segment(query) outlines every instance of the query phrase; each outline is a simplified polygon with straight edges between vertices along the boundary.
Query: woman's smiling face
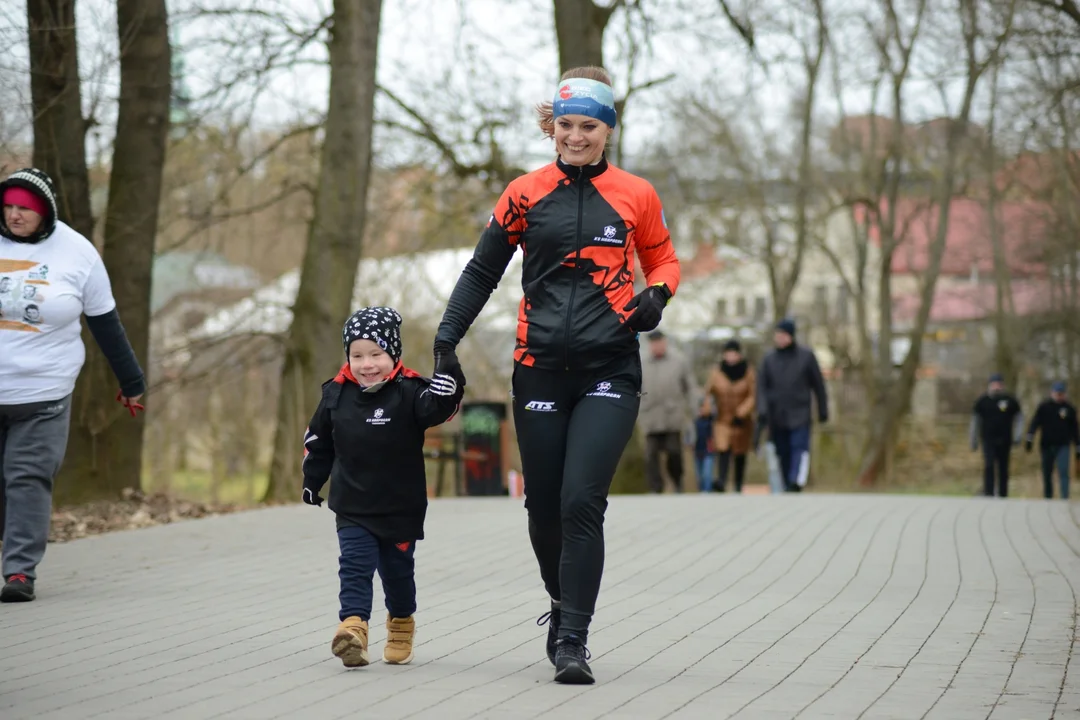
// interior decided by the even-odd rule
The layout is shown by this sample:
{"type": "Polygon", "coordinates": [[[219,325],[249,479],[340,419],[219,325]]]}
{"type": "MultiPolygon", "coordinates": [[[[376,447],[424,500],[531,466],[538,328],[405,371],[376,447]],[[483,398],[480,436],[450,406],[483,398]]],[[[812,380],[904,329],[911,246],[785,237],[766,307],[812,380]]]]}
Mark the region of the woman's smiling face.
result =
{"type": "Polygon", "coordinates": [[[583,115],[564,115],[554,119],[556,149],[563,162],[573,166],[586,166],[597,162],[602,156],[608,139],[612,131],[610,126],[594,118],[583,115]]]}

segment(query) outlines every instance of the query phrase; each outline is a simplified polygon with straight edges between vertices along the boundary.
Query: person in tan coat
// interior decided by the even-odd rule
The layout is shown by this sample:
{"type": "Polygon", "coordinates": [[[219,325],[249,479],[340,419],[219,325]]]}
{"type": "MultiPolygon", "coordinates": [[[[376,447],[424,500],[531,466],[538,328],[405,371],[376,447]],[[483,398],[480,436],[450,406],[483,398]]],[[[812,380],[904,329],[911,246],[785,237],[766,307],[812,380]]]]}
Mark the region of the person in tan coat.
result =
{"type": "MultiPolygon", "coordinates": [[[[713,427],[714,446],[717,452],[719,475],[714,487],[717,492],[724,492],[730,467],[734,456],[734,490],[741,493],[745,474],[747,455],[750,449],[753,435],[753,417],[756,406],[756,376],[743,355],[740,343],[734,338],[725,344],[721,361],[711,371],[705,387],[705,396],[713,399],[716,411],[713,427]]],[[[707,402],[702,405],[702,414],[708,411],[707,402]]]]}

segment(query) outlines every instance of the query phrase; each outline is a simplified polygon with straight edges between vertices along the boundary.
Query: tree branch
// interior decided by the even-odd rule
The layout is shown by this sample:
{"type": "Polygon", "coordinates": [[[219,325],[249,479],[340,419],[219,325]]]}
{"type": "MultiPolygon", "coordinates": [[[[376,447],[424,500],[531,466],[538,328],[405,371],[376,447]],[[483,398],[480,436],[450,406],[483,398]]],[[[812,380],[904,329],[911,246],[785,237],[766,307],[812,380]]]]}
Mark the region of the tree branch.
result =
{"type": "Polygon", "coordinates": [[[1065,15],[1080,27],[1080,6],[1073,0],[1033,0],[1035,4],[1065,15]]]}
{"type": "MultiPolygon", "coordinates": [[[[497,183],[508,182],[511,177],[521,174],[521,169],[507,165],[497,144],[493,141],[489,143],[489,157],[482,163],[466,163],[461,160],[451,143],[438,133],[433,123],[392,91],[378,84],[376,89],[382,93],[406,114],[417,123],[418,127],[396,121],[384,119],[378,121],[382,126],[399,129],[432,144],[446,162],[450,164],[452,173],[459,178],[475,177],[490,174],[497,183]]],[[[498,127],[496,122],[489,120],[483,123],[476,133],[477,138],[485,131],[498,127]]]]}
{"type": "Polygon", "coordinates": [[[624,96],[615,102],[617,114],[621,117],[626,104],[633,94],[661,85],[667,83],[676,78],[676,73],[670,73],[661,77],[630,86],[624,96]]]}
{"type": "Polygon", "coordinates": [[[755,32],[752,24],[748,21],[742,21],[737,18],[731,10],[727,0],[718,0],[721,10],[729,22],[738,34],[742,37],[750,51],[756,52],[755,37],[755,32]]]}
{"type": "Polygon", "coordinates": [[[288,185],[280,192],[260,202],[238,209],[212,215],[186,215],[187,219],[198,220],[198,224],[175,241],[156,250],[158,254],[166,253],[182,247],[195,237],[212,227],[232,219],[243,217],[260,212],[274,206],[281,201],[300,191],[308,189],[305,185],[301,184],[288,185]]]}

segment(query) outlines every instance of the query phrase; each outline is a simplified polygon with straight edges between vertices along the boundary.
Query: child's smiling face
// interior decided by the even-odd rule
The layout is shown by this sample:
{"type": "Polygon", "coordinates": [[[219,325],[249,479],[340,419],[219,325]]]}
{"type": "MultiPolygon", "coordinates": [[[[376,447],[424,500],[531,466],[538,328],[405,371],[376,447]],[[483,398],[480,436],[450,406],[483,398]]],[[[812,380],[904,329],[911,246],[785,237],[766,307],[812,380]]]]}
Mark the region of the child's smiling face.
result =
{"type": "Polygon", "coordinates": [[[349,355],[349,366],[354,377],[364,386],[371,386],[383,380],[393,371],[395,363],[391,356],[373,341],[366,339],[357,339],[350,344],[349,355]]]}

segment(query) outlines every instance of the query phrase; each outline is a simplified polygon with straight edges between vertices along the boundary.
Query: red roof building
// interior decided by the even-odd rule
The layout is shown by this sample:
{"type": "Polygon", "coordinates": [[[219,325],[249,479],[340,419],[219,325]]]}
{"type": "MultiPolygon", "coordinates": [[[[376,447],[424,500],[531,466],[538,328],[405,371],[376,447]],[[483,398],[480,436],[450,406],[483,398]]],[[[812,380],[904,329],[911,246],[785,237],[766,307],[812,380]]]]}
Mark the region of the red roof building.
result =
{"type": "MultiPolygon", "coordinates": [[[[967,198],[955,198],[950,205],[946,244],[941,267],[941,276],[991,278],[994,272],[990,217],[984,202],[967,198]]],[[[1046,265],[1041,258],[1046,230],[1048,209],[1040,203],[1007,201],[998,204],[997,215],[1008,267],[1012,278],[1040,278],[1046,276],[1046,265]]],[[[893,275],[921,275],[929,267],[930,251],[937,235],[939,212],[937,206],[924,199],[904,198],[898,202],[895,215],[896,233],[902,238],[890,261],[893,275]]],[[[863,209],[860,219],[869,224],[870,237],[880,248],[882,240],[878,223],[868,219],[868,213],[863,209]]]]}

